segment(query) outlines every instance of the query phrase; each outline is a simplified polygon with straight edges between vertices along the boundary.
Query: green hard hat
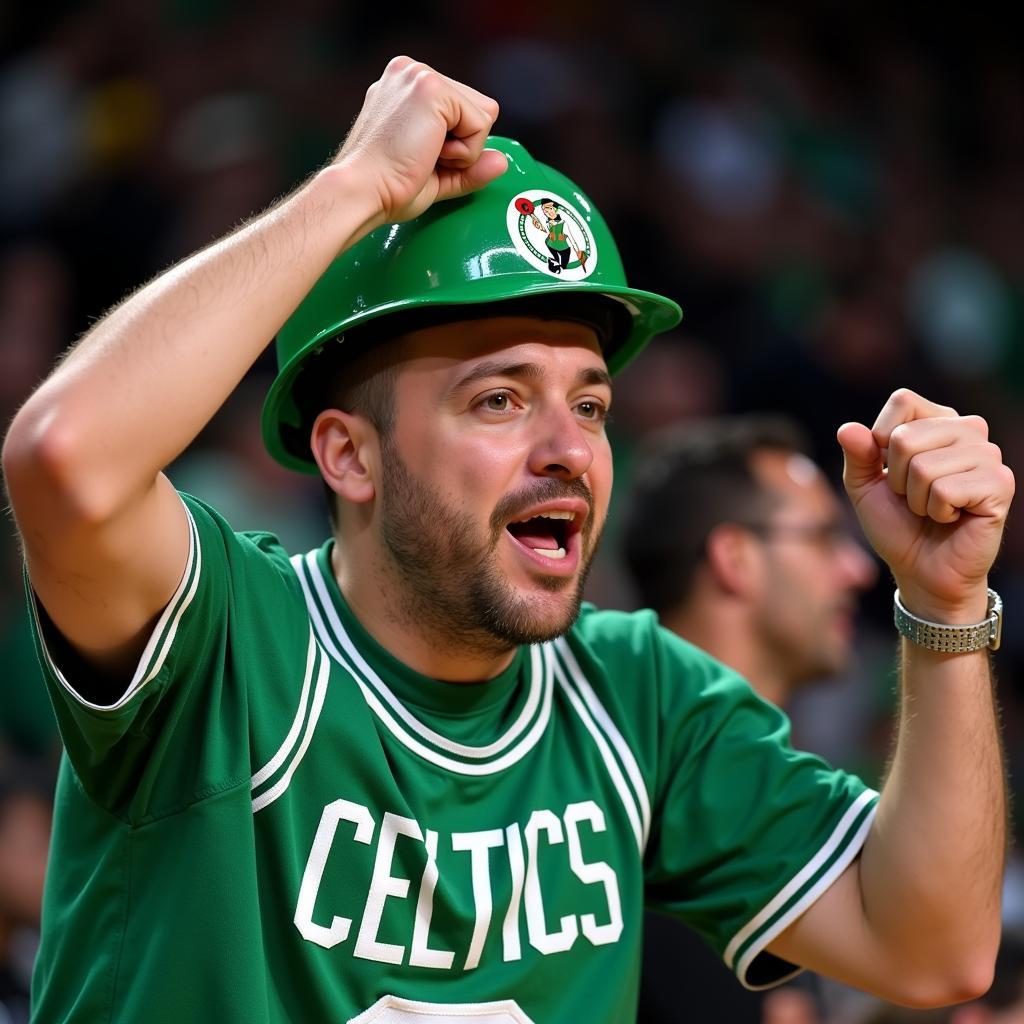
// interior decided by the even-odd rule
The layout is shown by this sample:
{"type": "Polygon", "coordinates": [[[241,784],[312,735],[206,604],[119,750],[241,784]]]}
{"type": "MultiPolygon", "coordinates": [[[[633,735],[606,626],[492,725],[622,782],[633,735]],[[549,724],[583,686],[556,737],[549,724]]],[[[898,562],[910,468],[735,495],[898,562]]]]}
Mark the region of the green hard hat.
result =
{"type": "Polygon", "coordinates": [[[486,145],[507,155],[508,171],[472,195],[435,204],[415,220],[380,227],[335,259],[279,332],[276,343],[279,372],[268,393],[262,415],[263,440],[273,457],[287,467],[306,472],[317,472],[309,447],[310,420],[295,398],[302,377],[317,362],[313,357],[338,344],[355,350],[359,339],[382,337],[393,324],[395,335],[422,326],[476,317],[542,311],[537,315],[596,323],[610,373],[618,371],[657,334],[675,327],[683,315],[678,305],[665,297],[627,286],[622,262],[605,220],[575,184],[559,172],[533,159],[522,145],[508,138],[490,137],[486,145]],[[477,308],[505,303],[499,310],[477,308]]]}

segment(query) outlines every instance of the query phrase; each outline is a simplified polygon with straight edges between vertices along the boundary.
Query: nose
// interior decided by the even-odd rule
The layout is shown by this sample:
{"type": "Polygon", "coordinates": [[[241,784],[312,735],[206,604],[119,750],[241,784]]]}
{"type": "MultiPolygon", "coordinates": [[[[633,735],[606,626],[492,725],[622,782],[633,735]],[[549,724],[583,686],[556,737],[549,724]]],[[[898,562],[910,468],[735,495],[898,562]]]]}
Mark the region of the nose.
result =
{"type": "Polygon", "coordinates": [[[840,563],[843,577],[849,587],[856,590],[866,590],[874,584],[878,575],[878,567],[876,562],[860,543],[851,536],[845,539],[840,554],[840,563]]]}
{"type": "Polygon", "coordinates": [[[594,456],[591,440],[585,428],[578,421],[572,409],[564,408],[545,412],[537,421],[537,435],[530,454],[529,467],[532,473],[539,476],[552,476],[564,479],[572,479],[582,476],[591,466],[594,456]]]}

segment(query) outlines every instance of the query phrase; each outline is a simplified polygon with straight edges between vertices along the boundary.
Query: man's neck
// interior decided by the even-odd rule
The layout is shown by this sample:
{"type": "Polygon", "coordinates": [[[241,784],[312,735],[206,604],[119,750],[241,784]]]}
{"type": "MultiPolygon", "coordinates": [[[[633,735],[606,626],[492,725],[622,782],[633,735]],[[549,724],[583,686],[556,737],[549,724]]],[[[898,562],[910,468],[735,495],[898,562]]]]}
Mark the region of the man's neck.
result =
{"type": "Polygon", "coordinates": [[[395,598],[399,585],[388,578],[392,575],[387,566],[377,565],[360,567],[358,556],[343,557],[341,547],[336,543],[332,549],[332,569],[343,597],[362,626],[380,645],[414,671],[431,678],[454,683],[477,683],[494,678],[507,668],[515,656],[516,648],[501,646],[496,642],[492,651],[483,643],[476,645],[459,642],[432,629],[425,629],[422,622],[414,621],[395,598]]]}

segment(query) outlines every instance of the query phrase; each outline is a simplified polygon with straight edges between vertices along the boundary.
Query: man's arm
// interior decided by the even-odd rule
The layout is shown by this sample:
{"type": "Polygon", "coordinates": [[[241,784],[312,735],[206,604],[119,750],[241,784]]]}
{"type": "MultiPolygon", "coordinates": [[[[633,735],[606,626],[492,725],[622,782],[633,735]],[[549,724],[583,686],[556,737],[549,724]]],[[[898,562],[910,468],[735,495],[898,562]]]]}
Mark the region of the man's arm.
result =
{"type": "Polygon", "coordinates": [[[32,584],[54,623],[82,654],[101,669],[121,672],[134,661],[152,624],[176,588],[187,559],[188,531],[183,508],[162,470],[196,437],[332,260],[377,225],[414,218],[436,201],[468,193],[504,171],[503,156],[482,149],[498,111],[495,102],[403,56],[391,62],[380,80],[369,88],[363,108],[334,162],[269,211],[152,281],[102,319],[30,398],[15,417],[4,443],[3,464],[9,496],[21,533],[32,584]]]}
{"type": "MultiPolygon", "coordinates": [[[[1000,894],[1006,842],[1006,806],[1003,761],[987,653],[941,654],[902,640],[901,705],[895,753],[872,829],[861,855],[838,881],[769,947],[776,954],[895,1001],[923,1007],[976,997],[989,986],[1000,933],[1000,894]]],[[[984,620],[987,610],[987,574],[997,552],[1015,484],[979,417],[963,417],[903,390],[888,400],[873,428],[847,423],[838,434],[846,459],[844,480],[867,537],[892,571],[906,607],[917,616],[939,623],[966,624],[984,620]]]]}

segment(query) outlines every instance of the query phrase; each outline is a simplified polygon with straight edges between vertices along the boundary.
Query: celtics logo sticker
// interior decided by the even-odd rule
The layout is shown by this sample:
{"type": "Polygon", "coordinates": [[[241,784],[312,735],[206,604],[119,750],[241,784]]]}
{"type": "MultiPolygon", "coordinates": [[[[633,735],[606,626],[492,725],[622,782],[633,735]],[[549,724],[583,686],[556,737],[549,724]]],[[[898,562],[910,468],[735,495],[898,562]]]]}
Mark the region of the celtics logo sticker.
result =
{"type": "Polygon", "coordinates": [[[516,250],[535,268],[554,277],[572,281],[582,280],[590,275],[596,267],[598,255],[594,238],[584,218],[567,200],[553,193],[532,190],[518,194],[509,204],[507,215],[507,226],[516,250]]]}

